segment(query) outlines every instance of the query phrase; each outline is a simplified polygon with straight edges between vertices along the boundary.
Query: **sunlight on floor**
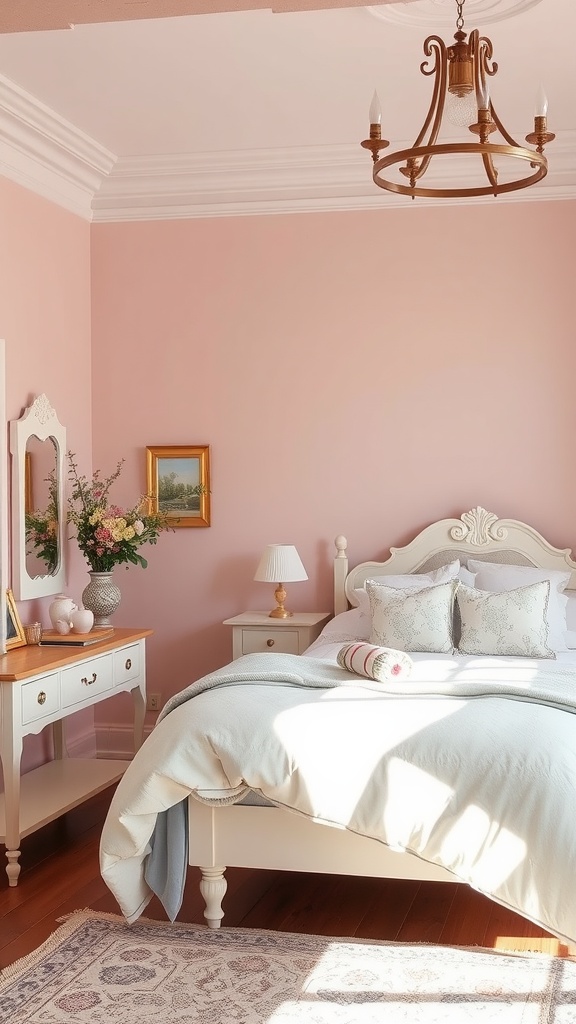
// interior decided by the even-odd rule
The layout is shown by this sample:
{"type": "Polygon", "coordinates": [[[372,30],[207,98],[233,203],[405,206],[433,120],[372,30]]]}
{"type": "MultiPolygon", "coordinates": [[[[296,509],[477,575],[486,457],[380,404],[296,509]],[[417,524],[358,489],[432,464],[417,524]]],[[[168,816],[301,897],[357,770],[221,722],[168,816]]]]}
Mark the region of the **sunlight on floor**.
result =
{"type": "Polygon", "coordinates": [[[553,956],[564,957],[576,957],[576,946],[568,946],[560,940],[551,936],[534,937],[526,936],[504,936],[498,935],[495,940],[492,948],[499,951],[538,952],[553,956]]]}
{"type": "Polygon", "coordinates": [[[532,939],[519,936],[499,936],[495,943],[502,951],[456,947],[423,946],[409,943],[359,944],[340,939],[328,945],[305,977],[299,981],[299,994],[283,999],[267,1018],[267,1024],[301,1024],[313,1020],[321,1024],[380,1024],[385,1020],[398,1024],[462,1024],[464,1019],[471,1024],[531,1024],[574,1019],[562,1014],[574,1006],[575,984],[574,965],[554,959],[563,947],[555,938],[532,939]],[[549,954],[530,956],[531,952],[549,954]]]}

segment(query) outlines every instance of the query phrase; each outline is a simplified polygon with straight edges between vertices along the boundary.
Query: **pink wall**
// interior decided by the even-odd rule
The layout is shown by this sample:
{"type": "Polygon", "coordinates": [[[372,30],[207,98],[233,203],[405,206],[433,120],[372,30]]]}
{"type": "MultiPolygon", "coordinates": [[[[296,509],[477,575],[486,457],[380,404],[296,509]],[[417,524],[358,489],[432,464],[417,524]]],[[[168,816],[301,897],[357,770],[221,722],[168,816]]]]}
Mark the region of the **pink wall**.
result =
{"type": "MultiPolygon", "coordinates": [[[[573,279],[576,202],[503,204],[497,202],[456,208],[411,207],[371,212],[98,225],[92,226],[93,463],[107,473],[123,455],[127,461],[115,496],[130,503],[145,487],[145,446],[167,444],[210,444],[212,463],[212,527],[177,530],[146,551],[149,569],[116,570],[124,599],[115,619],[119,625],[147,625],[156,631],[148,642],[148,687],[166,698],[189,681],[230,658],[231,639],[221,620],[246,609],[272,607],[272,588],[251,581],[260,552],[267,542],[295,542],[311,579],[289,587],[289,601],[296,610],[330,609],[334,536],[345,533],[353,562],[385,553],[436,518],[457,515],[479,503],[500,516],[523,518],[560,546],[576,546],[576,486],[571,468],[573,458],[576,296],[573,279]]],[[[129,708],[120,698],[99,708],[101,722],[123,717],[129,708]]]]}
{"type": "MultiPolygon", "coordinates": [[[[29,403],[44,392],[67,429],[69,446],[91,454],[90,249],[90,225],[51,203],[0,177],[0,336],[6,341],[6,410],[8,420],[18,418],[29,403]]],[[[23,764],[27,769],[44,758],[49,738],[44,735],[26,740],[23,764]]],[[[20,603],[18,607],[23,622],[39,618],[47,623],[46,606],[50,599],[20,603]]],[[[93,714],[86,712],[69,721],[69,736],[84,733],[92,726],[93,714]]],[[[73,552],[69,586],[75,591],[85,574],[73,552]]]]}

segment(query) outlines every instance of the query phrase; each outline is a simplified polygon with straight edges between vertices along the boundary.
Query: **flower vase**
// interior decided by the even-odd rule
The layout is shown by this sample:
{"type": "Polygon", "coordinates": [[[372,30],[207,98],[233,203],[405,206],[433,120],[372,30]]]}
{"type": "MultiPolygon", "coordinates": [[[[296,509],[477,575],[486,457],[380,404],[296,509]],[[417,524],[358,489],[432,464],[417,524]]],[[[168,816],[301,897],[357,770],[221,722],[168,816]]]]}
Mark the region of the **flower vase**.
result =
{"type": "Polygon", "coordinates": [[[111,627],[110,617],[117,609],[121,600],[121,591],[113,581],[113,571],[103,572],[89,571],[90,581],[82,593],[82,600],[83,606],[94,613],[94,629],[111,627]]]}

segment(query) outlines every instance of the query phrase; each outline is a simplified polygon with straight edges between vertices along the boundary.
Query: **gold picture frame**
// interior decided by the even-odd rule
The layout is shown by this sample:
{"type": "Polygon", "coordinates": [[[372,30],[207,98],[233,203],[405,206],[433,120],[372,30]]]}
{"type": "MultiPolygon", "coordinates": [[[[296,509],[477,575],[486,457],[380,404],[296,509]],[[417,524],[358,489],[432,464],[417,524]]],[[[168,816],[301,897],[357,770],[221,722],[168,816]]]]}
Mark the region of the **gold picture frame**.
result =
{"type": "Polygon", "coordinates": [[[208,445],[197,445],[193,446],[177,445],[175,446],[150,446],[146,447],[147,459],[147,490],[150,513],[162,513],[167,515],[175,528],[210,527],[210,454],[208,445]]]}
{"type": "Polygon", "coordinates": [[[22,624],[19,617],[12,591],[8,589],[6,592],[6,651],[26,645],[26,640],[22,624]]]}
{"type": "Polygon", "coordinates": [[[32,456],[30,451],[25,451],[25,458],[24,485],[25,494],[24,498],[25,502],[25,514],[32,514],[34,510],[32,478],[32,456]]]}

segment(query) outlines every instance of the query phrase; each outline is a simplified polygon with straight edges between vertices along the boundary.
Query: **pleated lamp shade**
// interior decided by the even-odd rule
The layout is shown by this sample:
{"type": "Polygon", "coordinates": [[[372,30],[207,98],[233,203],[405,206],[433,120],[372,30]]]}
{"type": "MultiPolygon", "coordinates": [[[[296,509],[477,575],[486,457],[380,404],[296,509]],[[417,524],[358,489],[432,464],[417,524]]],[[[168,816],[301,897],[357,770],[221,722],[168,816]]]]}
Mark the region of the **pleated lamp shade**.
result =
{"type": "Polygon", "coordinates": [[[261,557],[254,577],[255,581],[275,583],[277,587],[275,593],[277,606],[269,613],[270,617],[281,618],[287,618],[293,614],[284,608],[284,602],[286,598],[286,593],[283,583],[307,580],[308,576],[295,546],[282,544],[271,544],[266,547],[261,557]]]}

